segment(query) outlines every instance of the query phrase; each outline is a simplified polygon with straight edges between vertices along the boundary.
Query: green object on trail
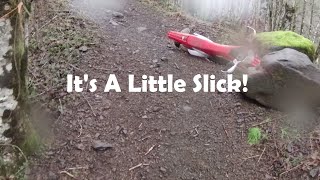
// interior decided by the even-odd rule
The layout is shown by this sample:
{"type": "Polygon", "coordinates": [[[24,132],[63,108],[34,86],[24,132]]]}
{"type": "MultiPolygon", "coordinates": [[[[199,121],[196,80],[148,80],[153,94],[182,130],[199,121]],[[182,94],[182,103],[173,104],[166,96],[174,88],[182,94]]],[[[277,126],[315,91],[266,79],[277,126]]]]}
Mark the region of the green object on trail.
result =
{"type": "Polygon", "coordinates": [[[262,136],[261,129],[259,128],[250,128],[248,134],[248,142],[250,145],[254,145],[259,144],[262,138],[262,136]]]}
{"type": "Polygon", "coordinates": [[[310,40],[294,32],[290,31],[274,31],[272,32],[266,32],[258,33],[255,38],[255,41],[258,42],[259,46],[267,49],[278,48],[291,48],[296,50],[305,54],[314,62],[316,50],[314,43],[310,40]]]}

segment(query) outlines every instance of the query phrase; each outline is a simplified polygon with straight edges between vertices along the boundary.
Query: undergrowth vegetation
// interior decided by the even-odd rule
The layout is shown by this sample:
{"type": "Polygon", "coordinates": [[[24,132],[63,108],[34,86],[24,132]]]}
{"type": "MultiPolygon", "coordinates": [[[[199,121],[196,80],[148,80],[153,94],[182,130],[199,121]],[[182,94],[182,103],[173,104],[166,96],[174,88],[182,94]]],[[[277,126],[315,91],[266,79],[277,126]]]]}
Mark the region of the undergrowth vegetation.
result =
{"type": "MultiPolygon", "coordinates": [[[[20,106],[19,112],[15,116],[21,118],[13,121],[13,125],[18,133],[9,131],[18,135],[11,144],[0,144],[0,179],[26,179],[25,173],[29,166],[28,156],[38,153],[51,141],[43,141],[45,137],[39,132],[50,133],[49,127],[43,125],[50,118],[57,118],[61,112],[61,106],[65,99],[65,91],[66,77],[68,73],[72,73],[76,69],[76,65],[81,54],[79,48],[83,46],[90,46],[96,43],[94,36],[94,30],[88,31],[85,27],[87,22],[75,16],[69,11],[63,11],[67,6],[68,0],[60,0],[56,2],[42,1],[37,1],[32,9],[29,4],[25,4],[26,8],[22,12],[27,12],[31,24],[26,32],[24,32],[24,15],[18,14],[12,17],[13,24],[15,24],[13,45],[14,51],[16,77],[15,94],[19,100],[20,106]],[[27,51],[24,47],[28,48],[29,56],[27,61],[27,51]],[[30,46],[26,47],[25,40],[30,40],[26,43],[30,46]],[[53,9],[58,11],[47,11],[53,9]]],[[[16,7],[21,0],[12,1],[12,7],[16,7]]]]}
{"type": "Polygon", "coordinates": [[[30,73],[29,88],[32,93],[32,101],[44,103],[46,107],[52,110],[56,110],[65,99],[65,87],[67,74],[70,74],[77,70],[77,65],[81,56],[81,47],[85,47],[88,48],[96,44],[98,40],[95,37],[94,29],[86,30],[87,22],[73,15],[71,11],[65,10],[67,1],[60,1],[60,3],[45,2],[37,3],[36,6],[37,12],[34,21],[30,43],[30,62],[29,75],[30,73]],[[53,17],[50,19],[43,19],[40,15],[44,13],[51,13],[45,17],[53,17]],[[47,12],[46,9],[58,9],[54,12],[47,12]]]}
{"type": "Polygon", "coordinates": [[[262,138],[262,136],[261,129],[259,128],[250,128],[248,134],[248,143],[251,145],[255,145],[259,144],[262,138]]]}

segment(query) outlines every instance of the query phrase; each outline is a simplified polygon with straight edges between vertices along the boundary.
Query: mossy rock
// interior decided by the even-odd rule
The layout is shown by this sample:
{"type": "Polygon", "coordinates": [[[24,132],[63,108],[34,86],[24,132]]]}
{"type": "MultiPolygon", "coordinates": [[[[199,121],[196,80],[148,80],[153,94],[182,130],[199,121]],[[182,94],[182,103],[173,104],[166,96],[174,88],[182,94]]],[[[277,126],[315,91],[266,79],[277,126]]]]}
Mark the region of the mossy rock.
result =
{"type": "Polygon", "coordinates": [[[314,61],[316,52],[315,46],[312,41],[294,32],[290,31],[274,31],[272,32],[266,32],[258,33],[255,38],[255,42],[262,56],[266,54],[271,51],[277,51],[286,48],[291,48],[296,50],[305,54],[309,57],[311,61],[314,61]]]}

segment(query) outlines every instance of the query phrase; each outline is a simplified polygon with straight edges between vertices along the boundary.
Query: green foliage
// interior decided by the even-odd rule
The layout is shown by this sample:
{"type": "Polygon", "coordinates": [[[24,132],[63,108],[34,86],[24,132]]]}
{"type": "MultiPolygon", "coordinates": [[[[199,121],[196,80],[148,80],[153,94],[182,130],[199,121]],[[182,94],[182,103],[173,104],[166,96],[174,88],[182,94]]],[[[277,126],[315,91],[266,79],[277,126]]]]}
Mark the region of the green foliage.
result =
{"type": "Polygon", "coordinates": [[[176,9],[176,7],[172,4],[173,3],[167,0],[165,1],[159,1],[158,3],[163,7],[170,11],[175,11],[176,9]]]}
{"type": "Polygon", "coordinates": [[[300,132],[299,134],[298,130],[286,127],[285,128],[281,128],[281,135],[280,133],[281,139],[286,140],[299,139],[300,137],[300,132]]]}
{"type": "Polygon", "coordinates": [[[27,168],[29,164],[27,158],[20,148],[18,146],[10,144],[2,144],[0,147],[1,147],[0,152],[0,179],[14,179],[21,180],[25,179],[25,171],[27,168]]]}
{"type": "Polygon", "coordinates": [[[256,40],[264,47],[268,47],[266,48],[273,47],[286,47],[295,49],[309,56],[313,62],[315,56],[316,50],[315,46],[312,41],[294,32],[290,31],[274,31],[272,32],[268,32],[258,33],[256,36],[256,40]]]}
{"type": "Polygon", "coordinates": [[[262,136],[261,129],[259,128],[250,128],[248,134],[248,142],[250,145],[254,145],[259,144],[262,138],[262,136]]]}
{"type": "Polygon", "coordinates": [[[159,0],[161,1],[157,0],[143,0],[141,1],[150,5],[154,8],[156,8],[160,10],[163,10],[169,12],[178,12],[179,7],[177,2],[176,2],[173,0],[159,0]]]}
{"type": "Polygon", "coordinates": [[[26,134],[23,141],[20,146],[23,151],[26,155],[30,155],[34,153],[39,151],[42,145],[41,139],[38,134],[32,127],[28,127],[27,130],[26,134]]]}

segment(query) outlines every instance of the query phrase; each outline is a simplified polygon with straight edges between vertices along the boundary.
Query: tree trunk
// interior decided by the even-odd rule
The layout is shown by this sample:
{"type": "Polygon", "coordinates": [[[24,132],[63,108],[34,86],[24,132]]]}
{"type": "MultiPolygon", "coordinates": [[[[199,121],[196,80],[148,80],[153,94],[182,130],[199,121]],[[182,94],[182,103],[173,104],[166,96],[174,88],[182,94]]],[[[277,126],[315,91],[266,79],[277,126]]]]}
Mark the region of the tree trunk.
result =
{"type": "Polygon", "coordinates": [[[278,30],[277,24],[280,14],[281,8],[280,4],[280,0],[276,0],[275,3],[274,8],[275,10],[273,20],[273,30],[278,30]]]}
{"type": "Polygon", "coordinates": [[[296,32],[296,27],[297,21],[296,23],[297,17],[297,6],[298,8],[297,4],[297,0],[295,0],[294,3],[294,7],[295,11],[293,17],[292,23],[292,27],[291,31],[296,32]]]}
{"type": "Polygon", "coordinates": [[[285,4],[284,0],[278,0],[280,1],[279,4],[280,7],[279,12],[278,14],[279,18],[277,22],[277,28],[278,30],[282,30],[284,29],[283,24],[286,24],[285,13],[286,15],[286,10],[284,4],[285,4]]]}
{"type": "MultiPolygon", "coordinates": [[[[320,60],[319,58],[320,58],[320,38],[319,38],[319,43],[318,43],[318,46],[316,51],[316,59],[318,59],[318,61],[320,60]]],[[[319,62],[318,62],[319,63],[319,62]]]]}
{"type": "Polygon", "coordinates": [[[306,13],[306,6],[307,2],[306,1],[308,0],[304,0],[303,3],[303,11],[301,23],[300,32],[301,36],[303,34],[304,24],[305,17],[306,13]]]}
{"type": "Polygon", "coordinates": [[[312,31],[313,21],[314,12],[315,4],[315,0],[313,0],[311,6],[311,13],[310,20],[309,33],[309,37],[313,36],[312,35],[312,31]]]}
{"type": "Polygon", "coordinates": [[[6,164],[6,169],[9,169],[9,172],[0,172],[1,175],[12,175],[11,169],[15,172],[21,171],[19,164],[23,162],[26,159],[21,159],[21,152],[16,152],[17,148],[8,148],[10,147],[19,146],[22,150],[24,154],[29,155],[34,148],[35,136],[30,134],[33,130],[31,127],[31,123],[29,120],[28,108],[27,73],[27,68],[28,62],[27,58],[26,35],[25,27],[27,19],[28,13],[25,12],[29,10],[30,4],[27,3],[30,1],[20,0],[1,0],[0,7],[0,18],[0,42],[1,46],[0,57],[0,67],[3,71],[0,71],[0,92],[1,96],[0,107],[0,112],[2,112],[0,116],[0,142],[3,146],[0,150],[0,159],[4,159],[2,155],[6,154],[8,157],[6,164]],[[10,16],[3,16],[10,12],[10,16]],[[14,146],[10,144],[15,144],[14,146]]]}
{"type": "Polygon", "coordinates": [[[273,20],[273,0],[269,0],[268,10],[269,12],[269,31],[273,31],[273,22],[272,24],[273,20]]]}

